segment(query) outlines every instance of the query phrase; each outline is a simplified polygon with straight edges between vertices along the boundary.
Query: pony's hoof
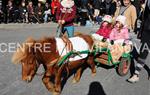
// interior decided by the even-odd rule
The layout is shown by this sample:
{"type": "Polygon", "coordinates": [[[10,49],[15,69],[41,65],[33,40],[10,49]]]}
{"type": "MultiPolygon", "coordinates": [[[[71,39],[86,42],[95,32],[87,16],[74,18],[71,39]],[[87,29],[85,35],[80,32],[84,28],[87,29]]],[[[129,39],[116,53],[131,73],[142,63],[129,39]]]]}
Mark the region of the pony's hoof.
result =
{"type": "Polygon", "coordinates": [[[48,91],[52,92],[55,91],[54,86],[51,87],[50,88],[49,86],[48,91]]]}
{"type": "Polygon", "coordinates": [[[53,92],[55,90],[53,89],[48,89],[49,92],[53,92]]]}
{"type": "Polygon", "coordinates": [[[92,77],[96,76],[96,73],[92,73],[92,77]]]}
{"type": "Polygon", "coordinates": [[[73,84],[76,84],[77,82],[74,78],[72,81],[73,84]]]}
{"type": "Polygon", "coordinates": [[[55,91],[54,91],[52,95],[60,95],[60,93],[55,91]]]}

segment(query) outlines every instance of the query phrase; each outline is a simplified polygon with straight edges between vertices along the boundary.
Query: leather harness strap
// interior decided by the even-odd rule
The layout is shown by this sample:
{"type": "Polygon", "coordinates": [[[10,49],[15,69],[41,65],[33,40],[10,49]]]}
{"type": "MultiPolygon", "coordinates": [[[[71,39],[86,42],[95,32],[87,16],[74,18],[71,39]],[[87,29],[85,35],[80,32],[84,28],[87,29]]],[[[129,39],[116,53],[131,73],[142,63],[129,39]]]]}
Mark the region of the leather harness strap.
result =
{"type": "MultiPolygon", "coordinates": [[[[65,44],[65,47],[63,47],[67,49],[68,52],[69,50],[69,52],[73,50],[73,47],[71,41],[66,37],[64,36],[61,38],[65,44]]],[[[52,66],[61,60],[64,56],[59,55],[61,56],[60,57],[53,60],[49,63],[49,66],[52,66]]]]}
{"type": "Polygon", "coordinates": [[[73,50],[73,46],[71,42],[67,37],[63,36],[62,39],[66,46],[67,51],[69,51],[69,52],[73,50]]]}

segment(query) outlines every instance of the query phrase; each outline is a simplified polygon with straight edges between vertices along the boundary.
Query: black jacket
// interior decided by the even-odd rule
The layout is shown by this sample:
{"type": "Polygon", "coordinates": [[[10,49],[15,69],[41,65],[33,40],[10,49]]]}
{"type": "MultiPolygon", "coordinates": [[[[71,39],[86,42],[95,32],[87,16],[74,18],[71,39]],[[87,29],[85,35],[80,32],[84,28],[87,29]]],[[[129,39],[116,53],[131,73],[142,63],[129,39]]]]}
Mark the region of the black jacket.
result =
{"type": "Polygon", "coordinates": [[[150,10],[147,4],[146,5],[143,18],[143,24],[141,28],[142,28],[141,33],[142,34],[141,39],[142,42],[148,42],[146,41],[150,42],[150,10]]]}
{"type": "Polygon", "coordinates": [[[100,9],[102,1],[103,0],[95,0],[94,2],[93,0],[93,5],[94,9],[100,9]]]}
{"type": "Polygon", "coordinates": [[[108,3],[107,2],[103,2],[101,6],[101,11],[102,9],[103,14],[112,15],[114,15],[116,10],[116,2],[112,1],[108,3]]]}

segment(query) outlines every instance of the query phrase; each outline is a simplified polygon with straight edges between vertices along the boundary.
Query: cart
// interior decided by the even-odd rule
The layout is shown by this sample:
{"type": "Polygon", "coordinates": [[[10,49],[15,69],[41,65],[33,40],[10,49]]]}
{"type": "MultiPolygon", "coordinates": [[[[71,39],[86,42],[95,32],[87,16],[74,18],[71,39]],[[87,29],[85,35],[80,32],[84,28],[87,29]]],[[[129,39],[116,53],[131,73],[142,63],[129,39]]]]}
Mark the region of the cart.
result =
{"type": "Polygon", "coordinates": [[[117,72],[120,76],[124,76],[127,75],[130,67],[131,61],[131,57],[130,53],[123,53],[121,57],[118,62],[114,62],[112,61],[112,57],[109,49],[105,48],[100,49],[98,48],[93,49],[95,50],[94,54],[95,58],[95,60],[94,60],[97,66],[101,65],[102,64],[107,66],[111,66],[109,67],[114,66],[115,67],[117,72]]]}
{"type": "Polygon", "coordinates": [[[68,53],[62,58],[61,59],[58,63],[58,66],[60,66],[66,62],[67,62],[68,58],[71,58],[69,57],[75,55],[80,56],[80,54],[88,54],[93,53],[94,59],[95,64],[98,66],[102,64],[104,65],[111,66],[109,67],[113,66],[115,67],[117,72],[120,76],[124,76],[127,75],[128,72],[130,67],[131,61],[131,57],[130,53],[124,53],[121,57],[118,62],[114,62],[112,61],[112,57],[109,49],[105,48],[99,49],[101,48],[95,48],[91,51],[88,50],[84,51],[72,51],[68,53]]]}

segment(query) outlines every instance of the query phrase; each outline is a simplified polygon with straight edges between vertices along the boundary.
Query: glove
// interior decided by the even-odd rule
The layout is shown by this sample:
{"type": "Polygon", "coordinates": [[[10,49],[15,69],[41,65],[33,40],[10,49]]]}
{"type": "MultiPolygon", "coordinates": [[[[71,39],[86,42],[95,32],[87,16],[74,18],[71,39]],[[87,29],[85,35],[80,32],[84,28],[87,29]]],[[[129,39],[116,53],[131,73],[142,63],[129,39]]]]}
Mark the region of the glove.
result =
{"type": "Polygon", "coordinates": [[[106,42],[106,40],[108,39],[104,38],[103,37],[102,42],[106,42]]]}
{"type": "Polygon", "coordinates": [[[112,40],[110,42],[112,46],[114,43],[114,41],[112,40]]]}
{"type": "Polygon", "coordinates": [[[126,44],[127,43],[123,43],[122,46],[125,46],[126,44]]]}

